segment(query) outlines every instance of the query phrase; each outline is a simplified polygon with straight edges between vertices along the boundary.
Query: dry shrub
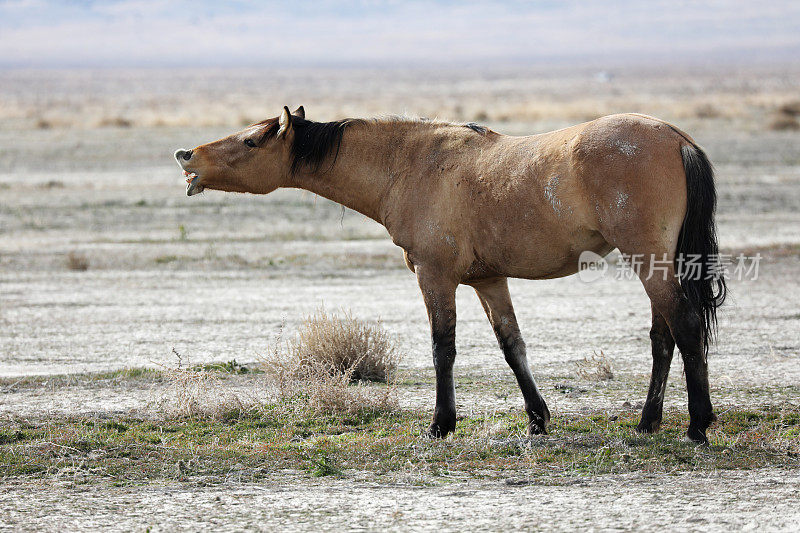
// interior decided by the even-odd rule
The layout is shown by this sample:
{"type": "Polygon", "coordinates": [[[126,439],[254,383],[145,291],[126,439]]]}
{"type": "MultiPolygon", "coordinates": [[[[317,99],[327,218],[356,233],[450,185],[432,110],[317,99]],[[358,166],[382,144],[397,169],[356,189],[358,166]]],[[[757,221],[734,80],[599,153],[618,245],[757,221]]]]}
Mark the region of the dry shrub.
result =
{"type": "Polygon", "coordinates": [[[585,359],[576,363],[576,374],[579,378],[597,381],[606,381],[614,378],[613,367],[610,361],[601,349],[600,354],[593,352],[592,356],[583,358],[585,359]]]}
{"type": "Polygon", "coordinates": [[[793,115],[785,113],[777,113],[772,116],[771,121],[767,124],[768,129],[776,131],[796,130],[800,129],[800,122],[793,115]]]}
{"type": "Polygon", "coordinates": [[[306,318],[298,334],[289,344],[289,355],[298,361],[301,370],[306,369],[312,372],[323,371],[336,376],[346,376],[352,381],[366,381],[389,382],[398,366],[398,354],[395,344],[380,324],[374,325],[353,318],[349,312],[341,316],[329,315],[322,309],[313,315],[306,318]]]}
{"type": "Polygon", "coordinates": [[[83,254],[73,251],[68,254],[66,260],[67,267],[71,270],[76,271],[84,271],[88,270],[89,266],[89,261],[87,257],[83,254]]]}
{"type": "Polygon", "coordinates": [[[800,100],[793,100],[785,103],[779,106],[777,112],[782,115],[786,115],[794,117],[800,116],[800,100]]]}
{"type": "Polygon", "coordinates": [[[720,110],[712,104],[708,103],[704,103],[699,105],[695,108],[695,117],[705,119],[719,118],[721,114],[720,110]]]}
{"type": "Polygon", "coordinates": [[[126,118],[119,116],[115,116],[111,117],[104,117],[97,121],[96,127],[103,128],[109,127],[114,128],[129,128],[134,125],[132,121],[126,118]]]}
{"type": "Polygon", "coordinates": [[[269,378],[278,400],[310,411],[314,414],[345,414],[392,411],[397,408],[397,392],[394,380],[400,358],[393,342],[382,328],[356,320],[348,312],[344,317],[332,316],[322,310],[307,318],[296,337],[284,345],[278,341],[263,360],[261,367],[269,378]],[[387,383],[385,387],[370,385],[363,381],[378,381],[387,383]]]}
{"type": "Polygon", "coordinates": [[[64,182],[59,180],[49,180],[36,186],[37,188],[46,189],[60,189],[65,188],[64,182]]]}

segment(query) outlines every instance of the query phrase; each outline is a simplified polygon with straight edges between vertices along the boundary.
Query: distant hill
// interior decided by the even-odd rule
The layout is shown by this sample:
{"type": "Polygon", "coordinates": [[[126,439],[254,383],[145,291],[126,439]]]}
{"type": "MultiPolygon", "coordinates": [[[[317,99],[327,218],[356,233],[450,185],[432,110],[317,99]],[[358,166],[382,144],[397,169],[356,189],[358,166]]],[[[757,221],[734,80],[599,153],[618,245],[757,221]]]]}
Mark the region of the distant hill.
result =
{"type": "Polygon", "coordinates": [[[0,2],[0,67],[40,67],[261,66],[266,65],[343,66],[491,64],[504,63],[568,64],[727,63],[793,62],[800,54],[800,3],[790,0],[757,3],[744,0],[715,2],[633,1],[512,1],[488,3],[448,1],[424,2],[414,0],[388,3],[360,1],[239,2],[144,0],[88,1],[14,0],[0,2]]]}

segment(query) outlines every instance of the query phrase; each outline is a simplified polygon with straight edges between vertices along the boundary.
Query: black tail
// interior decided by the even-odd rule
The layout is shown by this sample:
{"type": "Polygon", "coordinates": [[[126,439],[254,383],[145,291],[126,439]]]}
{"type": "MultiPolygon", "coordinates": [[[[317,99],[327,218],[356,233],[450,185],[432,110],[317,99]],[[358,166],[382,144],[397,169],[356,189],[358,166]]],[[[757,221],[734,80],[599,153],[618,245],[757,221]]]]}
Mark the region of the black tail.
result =
{"type": "Polygon", "coordinates": [[[681,151],[686,176],[687,192],[687,212],[680,232],[677,254],[681,261],[680,276],[681,285],[690,302],[703,320],[704,347],[707,354],[709,344],[716,332],[717,320],[716,314],[717,308],[723,304],[727,294],[726,282],[719,264],[718,247],[715,222],[716,196],[713,169],[705,153],[697,145],[690,144],[682,146],[681,151]]]}

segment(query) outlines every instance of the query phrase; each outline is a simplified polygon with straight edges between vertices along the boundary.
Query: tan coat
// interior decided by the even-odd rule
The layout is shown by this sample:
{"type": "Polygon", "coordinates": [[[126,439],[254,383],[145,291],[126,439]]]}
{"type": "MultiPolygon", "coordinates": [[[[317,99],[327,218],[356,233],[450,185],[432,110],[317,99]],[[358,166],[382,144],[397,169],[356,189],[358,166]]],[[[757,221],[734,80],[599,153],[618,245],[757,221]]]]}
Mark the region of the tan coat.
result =
{"type": "MultiPolygon", "coordinates": [[[[306,189],[353,209],[383,224],[396,245],[403,249],[408,267],[416,273],[429,313],[437,378],[437,402],[430,434],[442,437],[455,427],[455,410],[452,365],[455,355],[455,287],[462,283],[474,286],[524,395],[532,433],[544,432],[550,414],[533,381],[507,289],[506,277],[541,279],[570,275],[578,270],[578,258],[584,250],[603,255],[618,247],[622,253],[675,260],[681,235],[706,255],[716,250],[713,220],[715,196],[711,168],[701,150],[680,129],[655,118],[634,114],[613,115],[553,132],[523,137],[506,136],[478,126],[420,120],[386,119],[320,123],[306,121],[301,107],[293,117],[285,107],[283,114],[216,142],[175,153],[180,164],[190,175],[189,195],[207,188],[265,194],[281,186],[306,189]],[[696,200],[689,210],[687,197],[696,200]],[[685,227],[694,220],[699,228],[685,227]]],[[[690,437],[701,442],[713,417],[708,390],[703,342],[707,342],[708,326],[724,296],[724,281],[717,297],[707,282],[678,281],[672,268],[663,279],[641,279],[653,303],[653,377],[640,428],[650,432],[658,428],[669,364],[676,341],[684,356],[690,400],[690,437]]]]}

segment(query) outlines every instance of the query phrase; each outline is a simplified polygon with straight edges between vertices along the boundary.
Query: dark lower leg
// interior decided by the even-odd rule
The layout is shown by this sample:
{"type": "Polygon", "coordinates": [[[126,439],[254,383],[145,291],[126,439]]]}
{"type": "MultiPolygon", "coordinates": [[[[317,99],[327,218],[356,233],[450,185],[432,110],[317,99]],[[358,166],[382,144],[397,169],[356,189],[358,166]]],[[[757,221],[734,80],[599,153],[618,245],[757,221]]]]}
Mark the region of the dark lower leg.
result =
{"type": "Polygon", "coordinates": [[[453,368],[456,353],[455,344],[454,321],[451,327],[445,327],[433,332],[433,359],[436,375],[436,401],[433,420],[429,432],[432,437],[443,437],[455,430],[456,416],[453,368]]]}
{"type": "MultiPolygon", "coordinates": [[[[653,271],[645,264],[641,271],[640,277],[654,308],[665,320],[675,344],[680,351],[683,359],[688,398],[690,421],[687,435],[691,440],[702,443],[707,443],[706,430],[715,419],[710,399],[706,356],[705,356],[703,323],[700,316],[689,301],[675,274],[674,268],[669,266],[663,276],[657,275],[651,277],[653,271]],[[643,274],[649,272],[646,278],[643,274]]],[[[656,344],[654,341],[654,376],[651,382],[651,393],[660,391],[665,385],[666,379],[656,381],[656,344]]],[[[659,393],[657,402],[652,403],[653,411],[649,411],[645,408],[642,423],[653,423],[654,418],[648,418],[648,414],[655,411],[656,406],[660,414],[664,395],[659,393]]],[[[666,373],[669,368],[662,364],[658,371],[666,373]]]]}
{"type": "Polygon", "coordinates": [[[524,399],[524,407],[529,419],[528,429],[530,434],[547,434],[546,427],[550,420],[550,412],[536,385],[528,364],[524,343],[521,338],[513,339],[503,338],[498,334],[498,340],[503,350],[507,362],[514,373],[524,399]]]}
{"type": "Polygon", "coordinates": [[[650,384],[647,399],[643,408],[641,420],[637,427],[637,431],[650,433],[658,431],[662,418],[665,391],[675,344],[666,322],[659,312],[653,306],[652,313],[652,327],[650,333],[653,363],[650,384]]]}
{"type": "Polygon", "coordinates": [[[550,419],[550,412],[536,385],[528,364],[525,344],[519,330],[505,279],[498,279],[481,283],[474,286],[501,347],[507,362],[514,373],[524,399],[526,412],[529,419],[529,434],[546,434],[546,427],[550,419]]]}
{"type": "Polygon", "coordinates": [[[710,399],[707,366],[705,354],[701,350],[698,355],[691,357],[683,356],[689,403],[690,424],[687,433],[687,437],[696,442],[707,444],[706,430],[716,419],[710,399]]]}
{"type": "Polygon", "coordinates": [[[420,267],[416,268],[418,280],[427,308],[431,331],[433,362],[436,374],[436,399],[433,420],[428,432],[431,437],[442,438],[455,429],[456,418],[455,393],[453,375],[453,367],[456,355],[455,342],[456,311],[455,304],[455,293],[456,285],[449,281],[439,271],[420,267]]]}
{"type": "Polygon", "coordinates": [[[674,338],[683,358],[687,388],[690,419],[687,435],[691,440],[702,443],[707,443],[706,432],[707,428],[716,420],[710,399],[708,376],[707,361],[703,343],[703,335],[701,319],[693,309],[687,300],[683,297],[677,310],[668,321],[674,338]]]}

